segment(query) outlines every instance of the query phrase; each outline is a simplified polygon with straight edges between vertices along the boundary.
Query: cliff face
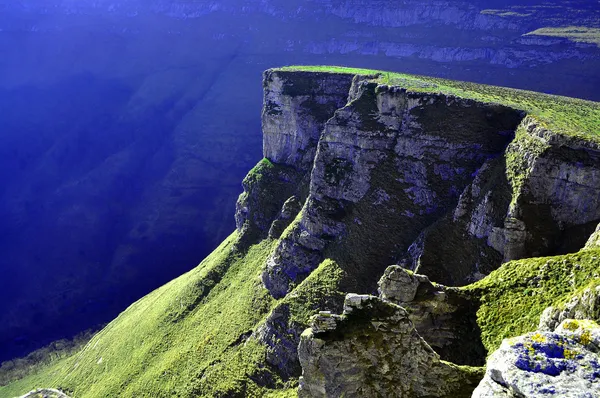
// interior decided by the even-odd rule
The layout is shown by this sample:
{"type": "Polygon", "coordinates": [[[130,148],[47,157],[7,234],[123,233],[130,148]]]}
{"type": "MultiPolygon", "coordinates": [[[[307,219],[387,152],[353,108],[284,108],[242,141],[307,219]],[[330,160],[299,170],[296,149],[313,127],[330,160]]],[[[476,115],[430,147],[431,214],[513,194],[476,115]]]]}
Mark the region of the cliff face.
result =
{"type": "MultiPolygon", "coordinates": [[[[304,205],[300,216],[286,233],[269,261],[263,280],[274,297],[283,297],[326,257],[338,260],[353,270],[355,281],[347,281],[350,289],[373,290],[374,278],[368,284],[363,276],[382,272],[371,264],[385,264],[401,260],[412,269],[423,271],[439,282],[455,285],[482,277],[504,261],[521,258],[573,252],[584,246],[600,219],[599,148],[597,144],[554,133],[520,111],[503,106],[449,96],[414,92],[371,82],[368,76],[355,76],[351,88],[347,79],[341,84],[330,82],[345,78],[334,74],[328,77],[316,74],[316,84],[302,73],[280,71],[266,73],[264,123],[265,132],[264,155],[278,167],[291,167],[299,173],[298,178],[287,181],[294,188],[276,200],[278,209],[295,192],[304,205]],[[336,110],[344,99],[327,95],[329,87],[349,90],[348,102],[336,110]],[[452,253],[458,245],[477,249],[466,254],[452,253]],[[312,166],[309,182],[306,174],[312,166]],[[315,107],[313,101],[325,105],[315,107]]],[[[238,231],[252,223],[238,210],[238,231]]],[[[248,189],[238,204],[239,209],[247,209],[245,202],[254,196],[248,189]]],[[[270,223],[263,222],[258,228],[266,235],[270,223]]]]}
{"type": "MultiPolygon", "coordinates": [[[[261,281],[275,299],[285,298],[254,336],[272,348],[266,359],[285,375],[293,375],[299,370],[295,349],[304,324],[291,316],[287,297],[302,297],[303,282],[326,259],[333,260],[344,271],[336,286],[343,292],[374,292],[378,278],[391,263],[428,275],[433,281],[457,287],[481,279],[507,260],[574,252],[583,247],[600,219],[600,152],[597,143],[550,131],[525,112],[505,106],[441,94],[429,94],[374,82],[368,74],[354,76],[351,86],[343,75],[314,73],[314,82],[306,72],[269,71],[265,75],[265,96],[263,120],[265,136],[264,155],[280,173],[261,180],[259,191],[248,185],[238,204],[238,229],[243,241],[253,228],[266,236],[268,230],[286,231],[271,236],[280,240],[267,260],[261,281]],[[334,87],[349,90],[346,104],[340,96],[330,97],[328,89],[334,87]],[[264,200],[277,204],[266,215],[264,200]],[[278,191],[282,180],[290,187],[283,194],[278,191]],[[245,214],[259,214],[259,223],[245,214]],[[325,106],[313,108],[314,100],[325,106]],[[289,169],[298,173],[289,179],[289,169]],[[291,200],[294,204],[293,212],[288,211],[291,200]]],[[[486,353],[476,337],[471,345],[461,345],[464,337],[477,331],[475,316],[478,306],[469,297],[452,298],[441,311],[432,296],[410,305],[413,323],[445,359],[464,364],[481,365],[486,353]],[[438,319],[428,324],[428,318],[438,319]]],[[[329,297],[312,308],[341,311],[340,297],[329,297]]]]}
{"type": "MultiPolygon", "coordinates": [[[[484,161],[503,152],[521,118],[520,113],[501,106],[489,106],[451,97],[412,93],[396,88],[383,86],[355,77],[346,106],[337,110],[325,124],[317,147],[312,170],[308,197],[298,221],[282,240],[268,264],[263,280],[274,297],[283,297],[327,256],[335,259],[353,269],[355,281],[348,281],[348,289],[372,290],[374,285],[365,283],[365,275],[382,273],[381,265],[392,262],[403,253],[422,230],[455,206],[461,193],[484,161]]],[[[287,153],[291,144],[284,128],[278,131],[280,147],[271,146],[273,139],[267,134],[268,153],[276,158],[287,153]]]]}
{"type": "Polygon", "coordinates": [[[526,118],[518,127],[515,140],[509,145],[503,157],[489,161],[478,173],[473,182],[462,194],[458,206],[450,215],[425,231],[409,250],[408,262],[411,266],[445,283],[459,284],[480,278],[501,262],[520,258],[552,255],[577,251],[582,247],[593,231],[600,214],[598,199],[599,191],[599,147],[591,141],[586,143],[554,133],[541,126],[531,118],[526,118]],[[457,245],[469,247],[469,260],[452,255],[457,245]],[[459,278],[449,275],[446,269],[451,269],[462,274],[459,278]],[[466,261],[475,264],[475,268],[465,269],[466,261]],[[444,270],[435,269],[444,262],[444,270]]]}

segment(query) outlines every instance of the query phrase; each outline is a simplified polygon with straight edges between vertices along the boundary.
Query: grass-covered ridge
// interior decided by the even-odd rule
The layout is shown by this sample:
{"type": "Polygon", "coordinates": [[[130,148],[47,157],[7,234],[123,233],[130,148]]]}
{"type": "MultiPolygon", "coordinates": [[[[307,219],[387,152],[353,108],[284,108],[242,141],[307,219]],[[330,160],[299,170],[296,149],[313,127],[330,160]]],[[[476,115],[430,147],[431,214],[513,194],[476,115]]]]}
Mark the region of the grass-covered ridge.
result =
{"type": "Polygon", "coordinates": [[[288,71],[342,73],[360,75],[380,75],[375,79],[378,83],[401,87],[410,91],[430,93],[434,94],[438,93],[476,100],[487,103],[497,103],[521,110],[542,122],[553,132],[573,135],[592,140],[600,143],[600,103],[596,102],[523,90],[429,77],[367,69],[349,68],[334,66],[289,66],[276,69],[278,71],[288,71]]]}
{"type": "Polygon", "coordinates": [[[478,323],[482,331],[482,340],[489,352],[496,350],[504,338],[514,337],[536,330],[542,313],[549,306],[561,307],[574,296],[580,294],[584,289],[600,285],[600,249],[582,251],[578,253],[553,257],[524,259],[507,263],[484,279],[464,288],[481,294],[481,306],[478,312],[478,323]]]}

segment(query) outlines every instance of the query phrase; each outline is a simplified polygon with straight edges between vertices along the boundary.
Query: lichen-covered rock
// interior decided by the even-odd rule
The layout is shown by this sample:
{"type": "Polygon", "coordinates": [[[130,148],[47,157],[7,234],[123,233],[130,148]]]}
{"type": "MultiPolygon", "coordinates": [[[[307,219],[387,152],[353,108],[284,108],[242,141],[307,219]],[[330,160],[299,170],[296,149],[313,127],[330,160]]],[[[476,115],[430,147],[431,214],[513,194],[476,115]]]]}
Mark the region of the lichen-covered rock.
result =
{"type": "Polygon", "coordinates": [[[67,395],[58,390],[54,389],[37,389],[35,390],[30,392],[26,394],[19,398],[69,398],[67,395]]]}
{"type": "Polygon", "coordinates": [[[379,282],[379,292],[382,299],[400,304],[414,301],[420,286],[425,285],[433,290],[433,286],[425,275],[418,275],[399,266],[390,266],[385,271],[379,282]]]}
{"type": "Polygon", "coordinates": [[[410,320],[407,312],[401,307],[372,296],[347,295],[342,316],[322,313],[314,317],[314,327],[303,332],[298,350],[303,372],[299,389],[299,397],[411,397],[468,397],[481,377],[477,370],[458,366],[442,361],[432,348],[421,338],[410,320]]]}
{"type": "Polygon", "coordinates": [[[486,351],[481,341],[476,312],[479,307],[479,300],[469,292],[432,283],[427,276],[415,274],[399,266],[394,265],[387,268],[379,283],[380,297],[405,308],[416,329],[429,345],[445,360],[461,365],[482,366],[485,361],[486,351]]]}
{"type": "Polygon", "coordinates": [[[576,295],[561,308],[553,307],[549,307],[544,310],[540,319],[540,323],[538,329],[544,331],[553,331],[564,321],[568,319],[584,320],[588,319],[600,321],[600,285],[593,288],[587,288],[580,294],[576,295]]]}
{"type": "Polygon", "coordinates": [[[582,398],[592,398],[600,396],[600,327],[592,321],[565,320],[555,332],[537,332],[514,338],[504,340],[500,348],[490,356],[484,378],[473,394],[473,398],[510,397],[534,398],[549,397],[582,398]]]}

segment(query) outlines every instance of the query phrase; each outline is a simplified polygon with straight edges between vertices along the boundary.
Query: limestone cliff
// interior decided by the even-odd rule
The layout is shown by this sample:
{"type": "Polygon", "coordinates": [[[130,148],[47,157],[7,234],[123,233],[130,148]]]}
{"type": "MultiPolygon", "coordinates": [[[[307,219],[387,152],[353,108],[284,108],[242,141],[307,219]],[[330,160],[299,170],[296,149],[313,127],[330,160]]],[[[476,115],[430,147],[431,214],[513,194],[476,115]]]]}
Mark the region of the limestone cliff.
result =
{"type": "MultiPolygon", "coordinates": [[[[406,308],[416,331],[446,360],[465,365],[482,365],[486,355],[477,321],[480,295],[431,283],[427,277],[407,277],[403,267],[427,275],[431,280],[451,286],[464,285],[482,278],[508,260],[573,252],[583,248],[600,219],[600,147],[596,141],[554,130],[523,107],[433,91],[426,81],[413,88],[414,81],[395,84],[388,76],[365,71],[331,73],[285,70],[266,71],[263,119],[265,160],[246,178],[236,217],[240,234],[250,243],[269,236],[278,240],[262,274],[263,284],[279,303],[252,337],[268,346],[267,362],[288,378],[298,373],[300,366],[295,348],[309,319],[294,313],[294,303],[307,301],[311,313],[321,310],[342,312],[342,292],[375,292],[378,280],[390,264],[401,264],[387,269],[381,283],[382,298],[406,308]],[[315,296],[307,287],[319,280],[325,260],[334,262],[340,271],[332,292],[315,296]],[[394,297],[386,280],[413,278],[414,293],[394,297]]],[[[320,355],[307,348],[305,362],[311,363],[310,355],[320,355]]]]}

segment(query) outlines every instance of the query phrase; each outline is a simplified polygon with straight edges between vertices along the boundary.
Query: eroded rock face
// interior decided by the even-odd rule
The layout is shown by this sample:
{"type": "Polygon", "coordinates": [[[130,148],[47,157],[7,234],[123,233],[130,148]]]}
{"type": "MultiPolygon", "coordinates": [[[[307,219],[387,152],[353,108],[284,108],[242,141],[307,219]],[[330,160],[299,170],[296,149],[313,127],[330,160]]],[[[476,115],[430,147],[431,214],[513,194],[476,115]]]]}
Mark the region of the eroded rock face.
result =
{"type": "Polygon", "coordinates": [[[262,118],[263,130],[263,155],[273,162],[293,166],[300,170],[308,171],[312,166],[320,134],[326,121],[331,118],[336,110],[344,106],[348,99],[348,94],[354,76],[347,74],[266,71],[263,80],[264,93],[262,118]]]}
{"type": "Polygon", "coordinates": [[[592,321],[565,320],[555,332],[542,332],[530,333],[520,337],[504,340],[500,348],[492,354],[488,361],[485,377],[474,392],[473,398],[510,397],[561,397],[570,398],[595,397],[600,396],[600,327],[592,321]]]}
{"type": "Polygon", "coordinates": [[[528,117],[519,126],[515,140],[510,144],[502,157],[488,161],[478,172],[470,186],[462,192],[459,202],[452,216],[442,220],[426,230],[413,244],[409,250],[408,261],[412,269],[430,276],[433,280],[452,285],[463,284],[480,279],[505,261],[523,258],[575,252],[583,247],[600,219],[600,149],[597,144],[559,135],[547,130],[532,118],[528,117]],[[460,253],[456,253],[455,247],[465,248],[460,253]]]}
{"type": "Polygon", "coordinates": [[[506,216],[504,230],[494,231],[490,236],[497,235],[495,248],[504,253],[504,261],[520,258],[540,256],[556,253],[574,252],[582,248],[600,219],[600,146],[592,142],[558,135],[546,129],[534,120],[528,117],[520,127],[517,140],[508,148],[506,156],[508,165],[508,172],[518,176],[513,181],[513,201],[506,216]]]}
{"type": "MultiPolygon", "coordinates": [[[[398,87],[380,86],[363,78],[355,78],[350,94],[350,102],[326,122],[318,144],[311,175],[309,194],[299,221],[289,235],[285,236],[269,260],[263,279],[273,297],[282,297],[289,292],[290,286],[304,279],[326,255],[353,268],[357,282],[349,288],[359,291],[373,290],[375,281],[363,276],[379,274],[412,243],[421,231],[455,206],[462,191],[472,180],[472,176],[487,159],[498,156],[503,152],[521,118],[521,113],[502,106],[485,104],[448,96],[408,92],[398,87]]],[[[288,158],[286,146],[281,157],[288,158]]]]}
{"type": "Polygon", "coordinates": [[[471,372],[443,361],[416,331],[406,311],[401,307],[372,296],[347,295],[342,316],[323,313],[314,317],[313,326],[302,334],[298,352],[303,371],[299,389],[299,397],[374,397],[378,396],[395,397],[468,397],[481,376],[476,372],[471,372]]]}
{"type": "Polygon", "coordinates": [[[353,76],[346,74],[283,72],[267,71],[264,75],[264,103],[262,116],[263,132],[263,152],[264,158],[248,175],[243,182],[244,191],[240,196],[236,204],[236,225],[241,237],[240,244],[242,249],[267,237],[274,221],[280,221],[274,226],[272,237],[278,237],[297,214],[308,193],[309,173],[314,158],[319,135],[326,121],[333,116],[334,111],[346,103],[353,76]]]}
{"type": "Polygon", "coordinates": [[[407,310],[409,318],[421,337],[445,360],[461,365],[481,366],[485,363],[486,351],[480,339],[480,330],[477,324],[478,299],[467,292],[437,284],[432,284],[426,276],[415,274],[399,266],[389,266],[379,282],[380,298],[401,306],[407,310]]]}

